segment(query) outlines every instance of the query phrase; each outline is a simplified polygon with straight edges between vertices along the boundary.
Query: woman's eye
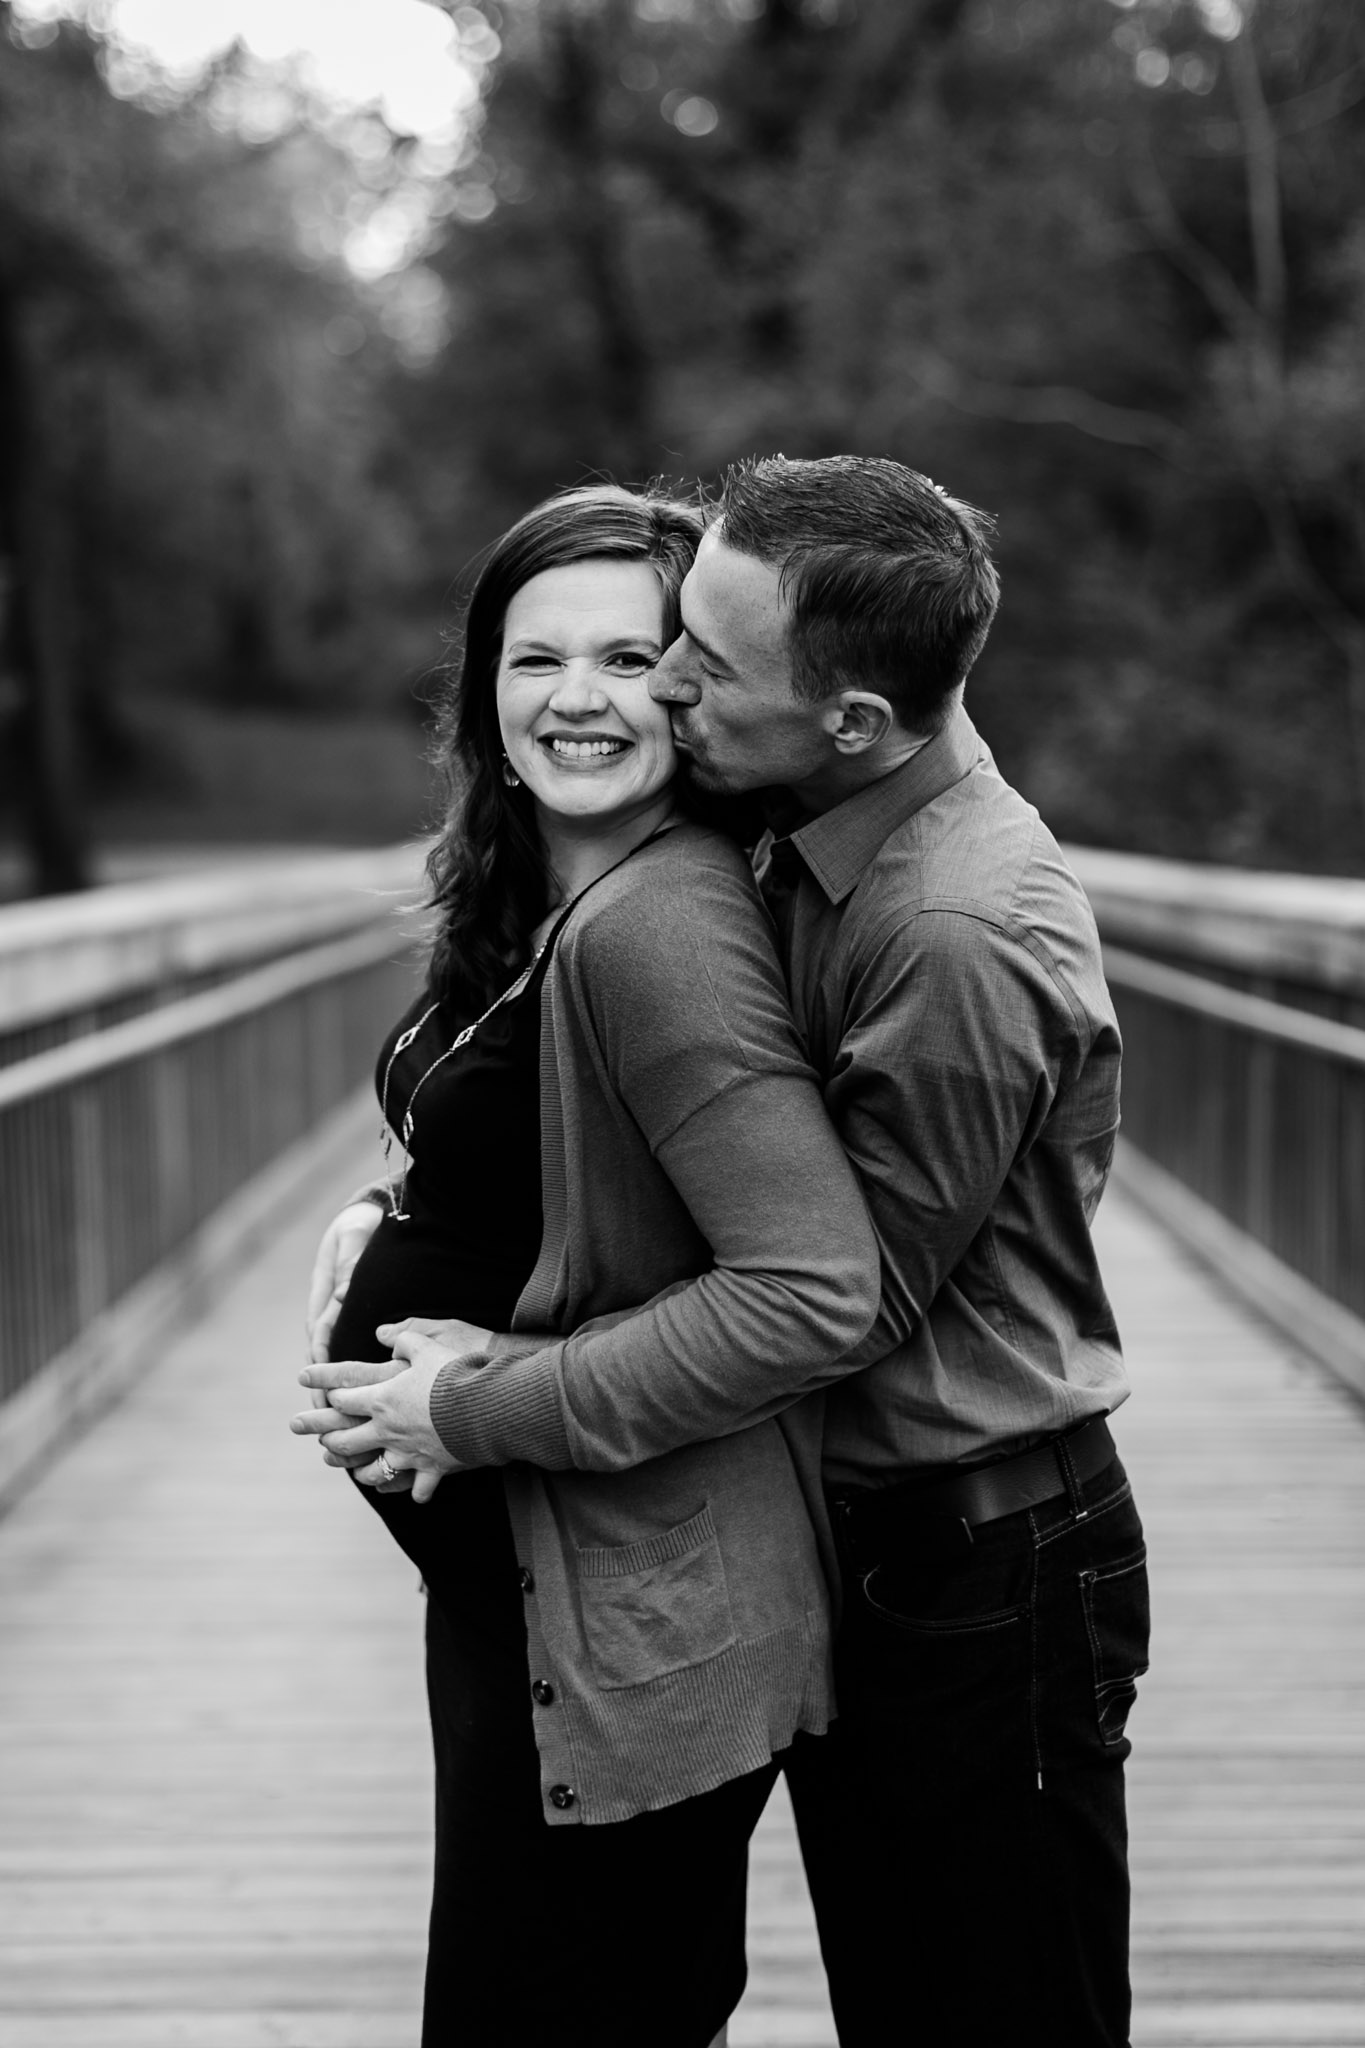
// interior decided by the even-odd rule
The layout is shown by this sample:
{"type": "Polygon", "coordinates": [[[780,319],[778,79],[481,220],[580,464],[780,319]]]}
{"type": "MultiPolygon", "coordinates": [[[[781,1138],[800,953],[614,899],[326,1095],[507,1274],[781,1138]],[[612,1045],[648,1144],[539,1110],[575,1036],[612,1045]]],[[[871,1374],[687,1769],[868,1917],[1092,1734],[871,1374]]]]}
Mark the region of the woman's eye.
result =
{"type": "Polygon", "coordinates": [[[622,652],[613,657],[613,665],[636,673],[648,671],[656,665],[657,656],[643,652],[622,652]]]}

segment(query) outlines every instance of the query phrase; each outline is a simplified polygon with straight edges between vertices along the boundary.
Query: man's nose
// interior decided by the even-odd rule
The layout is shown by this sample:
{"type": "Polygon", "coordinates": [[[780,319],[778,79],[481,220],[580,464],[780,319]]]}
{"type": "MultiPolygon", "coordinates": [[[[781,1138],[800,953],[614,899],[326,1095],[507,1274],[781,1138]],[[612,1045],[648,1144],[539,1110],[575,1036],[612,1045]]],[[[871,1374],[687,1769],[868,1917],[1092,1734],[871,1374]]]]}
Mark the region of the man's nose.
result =
{"type": "Polygon", "coordinates": [[[649,691],[652,698],[658,703],[694,706],[701,702],[702,691],[698,684],[681,673],[681,664],[673,659],[673,648],[667,649],[649,675],[649,691]]]}

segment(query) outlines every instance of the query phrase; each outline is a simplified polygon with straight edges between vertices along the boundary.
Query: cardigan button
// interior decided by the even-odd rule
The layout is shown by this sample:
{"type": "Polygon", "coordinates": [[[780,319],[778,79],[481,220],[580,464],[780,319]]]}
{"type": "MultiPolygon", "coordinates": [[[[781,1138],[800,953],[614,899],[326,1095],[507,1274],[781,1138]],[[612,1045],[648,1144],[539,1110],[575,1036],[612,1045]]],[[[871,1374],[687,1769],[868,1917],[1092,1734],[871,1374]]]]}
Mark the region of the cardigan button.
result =
{"type": "Polygon", "coordinates": [[[555,1696],[554,1686],[545,1679],[538,1679],[533,1682],[531,1689],[533,1698],[538,1705],[545,1707],[553,1703],[555,1696]]]}
{"type": "Polygon", "coordinates": [[[550,1803],[558,1810],[568,1810],[575,1804],[576,1794],[572,1787],[558,1783],[550,1789],[548,1796],[550,1803]]]}
{"type": "Polygon", "coordinates": [[[521,1591],[525,1596],[530,1594],[534,1591],[535,1582],[533,1574],[529,1568],[521,1567],[518,1574],[518,1583],[521,1591]]]}

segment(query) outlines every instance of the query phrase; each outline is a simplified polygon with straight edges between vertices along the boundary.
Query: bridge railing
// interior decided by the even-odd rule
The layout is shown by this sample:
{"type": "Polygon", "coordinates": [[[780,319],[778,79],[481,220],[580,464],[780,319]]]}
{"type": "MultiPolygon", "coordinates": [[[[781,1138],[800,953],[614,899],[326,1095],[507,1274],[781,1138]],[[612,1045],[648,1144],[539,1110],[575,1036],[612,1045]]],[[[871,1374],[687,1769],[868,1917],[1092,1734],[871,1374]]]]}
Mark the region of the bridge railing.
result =
{"type": "Polygon", "coordinates": [[[1243,1281],[1314,1349],[1304,1318],[1326,1332],[1331,1362],[1365,1390],[1365,1322],[1365,1312],[1365,882],[1250,872],[1073,848],[1070,853],[1095,907],[1125,1044],[1123,1126],[1128,1144],[1166,1180],[1146,1178],[1159,1202],[1184,1189],[1240,1237],[1210,1229],[1186,1203],[1174,1221],[1221,1247],[1243,1281]]]}
{"type": "Polygon", "coordinates": [[[412,848],[261,863],[196,879],[140,883],[0,911],[0,1494],[81,1414],[109,1399],[169,1310],[205,1275],[214,1229],[222,1252],[226,1217],[244,1224],[266,1182],[366,1080],[385,1028],[412,995],[421,860],[412,848]]]}
{"type": "MultiPolygon", "coordinates": [[[[141,883],[0,911],[0,1497],[71,1423],[112,1396],[184,1296],[263,1206],[263,1185],[366,1079],[384,1028],[412,993],[421,861],[413,848],[262,863],[190,879],[141,883]]],[[[1096,909],[1125,1040],[1124,1121],[1130,1172],[1179,1227],[1365,1392],[1365,883],[1247,873],[1076,848],[1070,851],[1096,909]]]]}

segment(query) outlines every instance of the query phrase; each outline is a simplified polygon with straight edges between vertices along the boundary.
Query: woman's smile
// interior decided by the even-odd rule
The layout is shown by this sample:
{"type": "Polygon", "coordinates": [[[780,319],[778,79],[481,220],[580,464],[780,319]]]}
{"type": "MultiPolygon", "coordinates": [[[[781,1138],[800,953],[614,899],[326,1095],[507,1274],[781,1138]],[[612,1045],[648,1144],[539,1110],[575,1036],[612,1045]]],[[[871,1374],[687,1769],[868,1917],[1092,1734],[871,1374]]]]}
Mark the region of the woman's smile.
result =
{"type": "Polygon", "coordinates": [[[578,769],[598,767],[613,763],[632,747],[634,742],[616,735],[555,733],[541,736],[539,743],[556,763],[578,769]]]}
{"type": "Polygon", "coordinates": [[[666,810],[675,765],[668,711],[649,697],[648,679],[662,651],[664,622],[662,589],[647,563],[611,559],[588,559],[543,572],[519,588],[507,607],[497,678],[499,724],[509,767],[533,797],[547,849],[558,834],[613,836],[642,822],[648,830],[660,805],[666,810]]]}

